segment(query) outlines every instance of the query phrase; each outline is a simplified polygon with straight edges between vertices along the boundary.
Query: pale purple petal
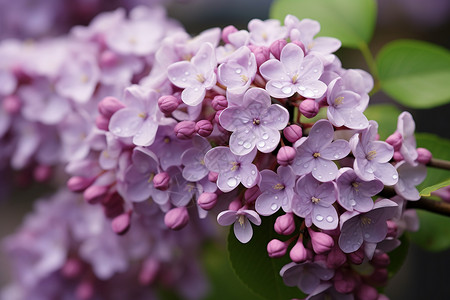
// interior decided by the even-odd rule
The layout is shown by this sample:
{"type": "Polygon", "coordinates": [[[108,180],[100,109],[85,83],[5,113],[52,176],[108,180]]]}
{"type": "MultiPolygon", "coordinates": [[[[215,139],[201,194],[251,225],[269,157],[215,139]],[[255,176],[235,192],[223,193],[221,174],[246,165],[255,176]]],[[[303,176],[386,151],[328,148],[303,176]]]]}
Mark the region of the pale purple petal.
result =
{"type": "Polygon", "coordinates": [[[236,215],[236,211],[226,210],[227,211],[223,211],[218,214],[217,219],[218,223],[223,226],[228,226],[232,224],[237,220],[238,216],[236,215]]]}
{"type": "Polygon", "coordinates": [[[332,206],[326,207],[318,205],[314,205],[314,207],[311,216],[313,224],[320,228],[324,230],[330,230],[335,229],[337,228],[339,219],[336,211],[334,207],[332,206]]]}
{"type": "Polygon", "coordinates": [[[242,243],[246,243],[250,241],[252,237],[253,233],[253,230],[251,225],[249,221],[245,216],[244,219],[243,224],[240,223],[239,220],[234,223],[234,233],[237,239],[242,243]]]}
{"type": "Polygon", "coordinates": [[[169,66],[167,70],[168,77],[171,82],[175,85],[181,88],[186,88],[195,85],[201,85],[192,74],[197,75],[197,70],[194,65],[189,62],[185,61],[180,61],[182,62],[177,62],[169,66]]]}
{"type": "Polygon", "coordinates": [[[242,210],[242,211],[249,220],[250,221],[254,224],[258,226],[261,224],[261,219],[259,215],[253,210],[242,210]]]}
{"type": "Polygon", "coordinates": [[[139,111],[132,108],[124,108],[114,113],[110,120],[109,127],[109,131],[115,135],[119,137],[131,137],[137,133],[144,122],[143,118],[139,117],[139,111]]]}
{"type": "Polygon", "coordinates": [[[152,119],[148,119],[144,121],[139,129],[133,137],[133,143],[138,146],[147,146],[151,145],[154,141],[158,126],[152,119]]]}
{"type": "Polygon", "coordinates": [[[336,160],[341,159],[345,157],[349,154],[351,150],[350,146],[348,142],[344,140],[336,140],[333,142],[325,148],[320,151],[321,157],[328,160],[336,160]]]}
{"type": "MultiPolygon", "coordinates": [[[[342,226],[341,231],[338,242],[341,249],[344,253],[350,253],[355,251],[359,249],[363,242],[363,233],[361,228],[359,224],[359,217],[354,217],[344,222],[342,226]]],[[[344,215],[348,213],[344,213],[344,215]]]]}
{"type": "Polygon", "coordinates": [[[398,182],[398,173],[395,167],[392,165],[388,163],[382,163],[384,164],[379,164],[376,166],[376,170],[374,170],[374,175],[377,179],[381,180],[384,184],[389,186],[394,185],[398,182]]]}
{"type": "Polygon", "coordinates": [[[184,89],[181,95],[181,97],[184,103],[190,106],[195,106],[200,104],[203,100],[205,96],[206,92],[205,88],[202,87],[198,85],[193,85],[195,86],[190,86],[184,89]]]}
{"type": "Polygon", "coordinates": [[[281,200],[277,194],[267,192],[263,192],[257,199],[255,203],[255,208],[258,213],[264,216],[268,216],[273,214],[277,212],[281,206],[281,200]]]}

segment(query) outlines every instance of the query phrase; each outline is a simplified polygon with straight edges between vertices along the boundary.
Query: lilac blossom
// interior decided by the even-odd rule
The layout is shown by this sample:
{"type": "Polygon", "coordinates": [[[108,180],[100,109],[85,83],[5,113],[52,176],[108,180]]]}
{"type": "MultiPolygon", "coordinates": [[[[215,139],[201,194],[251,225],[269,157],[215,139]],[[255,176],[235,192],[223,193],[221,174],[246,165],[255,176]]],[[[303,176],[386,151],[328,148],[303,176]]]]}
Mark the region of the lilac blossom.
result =
{"type": "Polygon", "coordinates": [[[195,182],[200,180],[209,174],[209,170],[205,165],[204,158],[205,154],[211,149],[211,145],[209,143],[206,139],[196,135],[193,139],[193,147],[188,149],[183,153],[181,157],[181,161],[184,166],[182,173],[184,178],[189,181],[195,182]]]}
{"type": "Polygon", "coordinates": [[[378,179],[386,185],[393,185],[397,183],[398,179],[398,174],[394,166],[389,163],[394,153],[393,147],[387,143],[382,141],[375,141],[376,137],[378,125],[375,121],[370,121],[369,126],[360,133],[353,136],[350,140],[350,144],[352,152],[355,157],[354,165],[354,169],[357,175],[362,179],[367,181],[371,180],[378,179]]]}
{"type": "Polygon", "coordinates": [[[297,92],[302,96],[308,98],[319,98],[326,92],[327,88],[326,84],[319,80],[323,70],[323,64],[316,56],[312,55],[305,56],[303,50],[295,44],[290,43],[285,46],[281,52],[280,60],[275,59],[271,59],[267,61],[260,66],[260,73],[268,81],[266,85],[266,89],[272,97],[284,98],[292,96],[297,92]]]}
{"type": "Polygon", "coordinates": [[[349,154],[350,150],[348,142],[344,140],[337,140],[333,141],[334,132],[333,127],[329,121],[325,120],[318,120],[313,126],[308,137],[303,137],[294,144],[297,150],[297,154],[293,162],[293,170],[296,175],[303,175],[311,173],[315,179],[325,182],[335,179],[337,175],[338,169],[332,160],[336,160],[344,158],[349,154]]]}
{"type": "Polygon", "coordinates": [[[236,155],[227,147],[219,146],[212,149],[207,152],[204,159],[206,167],[211,171],[218,173],[217,186],[222,192],[229,192],[233,190],[241,183],[248,188],[255,186],[259,177],[259,173],[257,167],[252,162],[256,155],[256,148],[249,153],[244,155],[236,155]]]}
{"type": "Polygon", "coordinates": [[[307,294],[311,293],[324,281],[328,281],[333,278],[334,274],[334,270],[326,268],[324,264],[320,262],[305,262],[298,264],[291,262],[284,266],[280,271],[280,276],[282,276],[284,283],[288,286],[296,286],[303,292],[307,294]]]}
{"type": "Polygon", "coordinates": [[[255,45],[260,46],[264,46],[268,47],[275,41],[279,39],[284,39],[286,36],[286,28],[280,25],[280,22],[277,20],[271,19],[273,20],[267,20],[263,21],[258,19],[254,19],[249,22],[248,26],[248,30],[250,34],[250,42],[255,45]]]}
{"type": "Polygon", "coordinates": [[[261,215],[267,216],[276,213],[280,207],[286,212],[291,211],[291,202],[294,194],[293,190],[295,182],[295,176],[292,170],[289,166],[285,167],[281,166],[277,169],[277,173],[267,169],[260,172],[261,178],[259,185],[262,194],[256,199],[255,206],[256,211],[261,215]]]}
{"type": "Polygon", "coordinates": [[[253,230],[251,224],[252,223],[258,226],[262,223],[259,215],[255,211],[242,208],[236,211],[232,210],[227,210],[222,212],[218,214],[217,219],[218,223],[223,226],[228,226],[233,224],[234,233],[237,239],[242,243],[246,243],[250,241],[253,234],[253,230]]]}
{"type": "Polygon", "coordinates": [[[238,155],[244,155],[249,153],[256,147],[260,152],[268,153],[274,150],[277,146],[280,140],[280,130],[284,129],[288,123],[289,115],[288,111],[280,105],[276,104],[271,104],[271,100],[269,95],[265,90],[257,88],[252,88],[245,93],[242,98],[242,102],[240,106],[232,106],[225,109],[220,115],[220,124],[226,129],[233,132],[230,138],[230,148],[232,152],[238,155]]]}
{"type": "Polygon", "coordinates": [[[341,293],[337,291],[333,284],[329,282],[325,283],[322,283],[313,291],[311,293],[305,300],[322,300],[326,299],[345,300],[354,300],[354,296],[352,293],[344,294],[341,293]]]}
{"type": "Polygon", "coordinates": [[[405,161],[401,161],[395,165],[397,170],[399,178],[397,183],[394,186],[396,193],[402,197],[408,200],[414,201],[420,199],[420,194],[416,187],[425,180],[427,174],[427,170],[426,166],[422,164],[412,165],[405,161]]]}
{"type": "Polygon", "coordinates": [[[381,192],[384,186],[381,181],[376,179],[369,181],[365,181],[359,178],[352,168],[342,168],[336,180],[338,192],[338,201],[340,205],[348,211],[352,211],[355,210],[361,212],[365,212],[370,211],[373,207],[373,202],[372,197],[381,192]]]}
{"type": "Polygon", "coordinates": [[[356,211],[343,213],[340,218],[340,226],[341,232],[338,243],[343,252],[350,253],[359,249],[364,242],[372,244],[378,243],[384,240],[388,231],[386,221],[394,217],[397,211],[397,204],[391,200],[385,199],[381,199],[375,203],[373,209],[365,213],[360,213],[356,211]]]}
{"type": "Polygon", "coordinates": [[[401,146],[400,151],[405,161],[406,161],[411,165],[417,165],[416,158],[417,160],[418,154],[416,148],[416,140],[414,135],[415,129],[415,123],[412,116],[409,112],[403,112],[398,116],[397,131],[402,135],[402,142],[401,146]]]}
{"type": "Polygon", "coordinates": [[[204,43],[193,58],[189,61],[182,61],[174,63],[168,67],[167,72],[169,80],[175,85],[184,89],[181,95],[182,101],[188,105],[195,106],[201,103],[205,97],[206,91],[214,87],[216,83],[216,76],[214,69],[216,66],[216,60],[213,46],[209,43],[204,43]]]}
{"type": "Polygon", "coordinates": [[[337,228],[338,224],[338,216],[336,210],[332,204],[336,201],[337,193],[335,186],[333,182],[327,182],[323,183],[317,180],[310,174],[308,174],[298,180],[295,186],[295,194],[292,203],[292,211],[297,215],[305,219],[305,224],[308,228],[313,224],[319,228],[326,230],[331,230],[337,228]]]}

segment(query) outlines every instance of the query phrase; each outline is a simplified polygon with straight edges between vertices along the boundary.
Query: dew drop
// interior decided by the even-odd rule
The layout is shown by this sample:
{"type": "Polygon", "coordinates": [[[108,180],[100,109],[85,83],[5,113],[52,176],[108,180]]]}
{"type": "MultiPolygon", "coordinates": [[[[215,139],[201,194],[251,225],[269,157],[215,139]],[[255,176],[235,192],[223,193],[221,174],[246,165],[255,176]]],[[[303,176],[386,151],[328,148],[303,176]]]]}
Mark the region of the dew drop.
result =
{"type": "Polygon", "coordinates": [[[319,91],[317,89],[314,89],[313,91],[316,95],[319,91]]]}
{"type": "Polygon", "coordinates": [[[332,221],[333,223],[334,219],[332,216],[327,216],[326,221],[327,219],[327,222],[331,223],[332,221]]]}
{"type": "Polygon", "coordinates": [[[318,175],[318,179],[322,179],[322,176],[320,175],[318,175]]]}
{"type": "Polygon", "coordinates": [[[241,140],[238,142],[238,145],[242,146],[244,142],[241,140]]]}
{"type": "Polygon", "coordinates": [[[274,212],[278,207],[278,205],[274,203],[271,205],[271,208],[274,212]]]}
{"type": "Polygon", "coordinates": [[[269,136],[267,133],[263,133],[262,138],[266,140],[270,137],[269,136]]]}
{"type": "Polygon", "coordinates": [[[264,141],[260,141],[258,144],[258,147],[262,148],[263,147],[266,145],[264,141]]]}
{"type": "MultiPolygon", "coordinates": [[[[370,168],[366,170],[368,171],[367,172],[371,174],[375,171],[371,168],[370,168]]],[[[394,176],[396,176],[395,174],[394,176]]]]}
{"type": "Polygon", "coordinates": [[[254,182],[254,180],[250,178],[248,178],[247,181],[247,185],[249,186],[253,184],[254,182]]]}
{"type": "Polygon", "coordinates": [[[185,82],[186,82],[186,78],[182,78],[182,81],[185,82]]]}
{"type": "Polygon", "coordinates": [[[307,89],[303,86],[299,86],[298,88],[300,91],[304,91],[307,89]]]}
{"type": "Polygon", "coordinates": [[[365,235],[364,233],[364,236],[366,239],[370,238],[370,234],[366,233],[365,235]]]}
{"type": "Polygon", "coordinates": [[[187,70],[184,74],[187,76],[190,74],[187,70]]]}
{"type": "Polygon", "coordinates": [[[238,74],[241,74],[242,73],[242,69],[239,68],[234,71],[238,74]]]}
{"type": "Polygon", "coordinates": [[[248,133],[249,133],[249,130],[247,129],[243,132],[248,133]]]}
{"type": "Polygon", "coordinates": [[[274,199],[277,200],[280,198],[277,196],[275,196],[274,199]]]}
{"type": "Polygon", "coordinates": [[[272,84],[271,82],[272,86],[279,89],[280,88],[282,88],[282,84],[278,82],[272,82],[272,84]]]}
{"type": "Polygon", "coordinates": [[[247,149],[251,148],[251,143],[247,141],[245,143],[244,141],[243,147],[247,149]]]}
{"type": "Polygon", "coordinates": [[[339,157],[338,153],[337,155],[336,153],[334,156],[335,159],[338,159],[339,157]]]}
{"type": "Polygon", "coordinates": [[[308,164],[304,164],[303,166],[304,168],[308,168],[308,164]]]}
{"type": "Polygon", "coordinates": [[[282,90],[283,93],[287,95],[291,93],[292,91],[293,90],[289,87],[283,87],[282,90]]]}
{"type": "Polygon", "coordinates": [[[271,139],[271,142],[274,143],[275,143],[275,139],[271,139]]]}
{"type": "Polygon", "coordinates": [[[313,170],[316,171],[317,169],[318,168],[314,167],[313,170]]]}
{"type": "Polygon", "coordinates": [[[253,169],[251,172],[252,175],[255,175],[256,173],[253,169]]]}
{"type": "Polygon", "coordinates": [[[177,79],[178,78],[174,77],[173,76],[172,81],[176,81],[177,79]]]}
{"type": "Polygon", "coordinates": [[[349,202],[352,207],[356,205],[356,201],[353,199],[352,198],[349,202]]]}
{"type": "Polygon", "coordinates": [[[227,182],[228,186],[233,187],[237,185],[237,179],[233,177],[229,177],[231,178],[228,178],[227,182]]]}
{"type": "Polygon", "coordinates": [[[198,91],[199,89],[198,88],[194,88],[194,91],[198,91]]]}
{"type": "Polygon", "coordinates": [[[323,221],[324,217],[321,215],[317,215],[316,218],[317,221],[323,221]]]}
{"type": "Polygon", "coordinates": [[[113,132],[117,134],[120,134],[122,130],[120,127],[117,127],[113,129],[113,132]]]}
{"type": "Polygon", "coordinates": [[[332,172],[327,173],[330,175],[331,175],[335,174],[332,172]]]}
{"type": "Polygon", "coordinates": [[[303,70],[305,68],[302,66],[301,65],[300,70],[303,70]]]}
{"type": "Polygon", "coordinates": [[[314,69],[313,72],[316,73],[319,71],[316,69],[314,69]]]}
{"type": "Polygon", "coordinates": [[[398,179],[398,175],[395,174],[391,177],[395,180],[398,179]]]}

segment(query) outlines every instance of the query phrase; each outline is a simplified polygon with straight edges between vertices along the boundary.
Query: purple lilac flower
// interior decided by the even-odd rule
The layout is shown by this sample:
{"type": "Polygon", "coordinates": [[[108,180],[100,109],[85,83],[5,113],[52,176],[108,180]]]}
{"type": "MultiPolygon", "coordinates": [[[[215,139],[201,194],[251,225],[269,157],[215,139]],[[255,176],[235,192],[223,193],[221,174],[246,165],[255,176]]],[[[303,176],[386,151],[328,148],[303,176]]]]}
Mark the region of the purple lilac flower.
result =
{"type": "Polygon", "coordinates": [[[282,276],[284,283],[288,286],[296,286],[303,292],[307,294],[311,293],[320,285],[322,281],[327,281],[331,279],[334,275],[334,270],[326,268],[324,264],[320,262],[305,262],[298,264],[291,262],[283,267],[280,271],[280,276],[282,276]]]}
{"type": "Polygon", "coordinates": [[[297,150],[297,154],[293,162],[293,170],[296,175],[303,175],[311,173],[311,171],[315,179],[324,182],[335,179],[337,175],[338,169],[332,160],[342,159],[348,155],[350,151],[350,147],[347,141],[343,140],[337,140],[333,141],[334,132],[333,127],[329,121],[325,120],[320,120],[315,123],[311,129],[308,137],[303,137],[294,144],[297,150]]]}
{"type": "Polygon", "coordinates": [[[230,138],[230,148],[232,152],[238,155],[244,155],[249,153],[256,147],[260,152],[268,153],[274,150],[277,146],[280,140],[280,130],[285,128],[289,119],[289,113],[285,108],[277,104],[271,104],[271,100],[269,95],[265,90],[257,88],[252,88],[243,95],[241,105],[228,107],[220,115],[220,124],[226,129],[233,132],[230,138]]]}
{"type": "Polygon", "coordinates": [[[256,200],[255,205],[255,210],[261,215],[267,216],[276,213],[280,207],[286,212],[291,211],[291,202],[294,194],[293,190],[295,182],[295,176],[290,166],[285,167],[281,166],[277,169],[277,173],[267,169],[260,171],[261,179],[259,186],[262,193],[256,200]]]}
{"type": "Polygon", "coordinates": [[[402,142],[401,146],[400,151],[405,161],[406,161],[411,165],[417,165],[416,158],[417,160],[418,154],[416,148],[416,140],[414,135],[415,129],[415,123],[412,116],[409,112],[403,112],[398,116],[397,131],[402,135],[402,142]]]}
{"type": "Polygon", "coordinates": [[[259,177],[259,173],[257,167],[252,162],[256,155],[256,149],[254,149],[249,153],[245,155],[236,155],[227,147],[220,146],[212,149],[207,152],[204,159],[206,167],[211,171],[218,173],[217,186],[222,192],[229,192],[236,188],[241,183],[248,188],[255,186],[259,177]]]}
{"type": "Polygon", "coordinates": [[[326,92],[327,88],[326,84],[319,80],[323,70],[323,64],[316,56],[312,55],[305,56],[303,50],[295,44],[290,43],[285,46],[281,52],[280,60],[275,59],[271,59],[267,61],[260,66],[260,73],[268,81],[266,85],[266,89],[271,96],[281,98],[289,97],[297,92],[302,96],[308,98],[319,98],[326,92]]]}
{"type": "Polygon", "coordinates": [[[350,253],[359,249],[364,242],[373,244],[374,243],[378,243],[385,239],[388,230],[386,221],[394,217],[397,211],[397,204],[390,200],[386,199],[382,199],[374,203],[374,208],[370,211],[365,213],[360,213],[356,211],[343,213],[340,218],[340,224],[341,232],[338,243],[343,252],[350,253]]]}
{"type": "Polygon", "coordinates": [[[336,180],[338,192],[338,201],[340,205],[348,211],[352,211],[355,210],[361,212],[366,212],[371,210],[374,204],[371,197],[377,194],[382,190],[384,186],[381,181],[377,180],[365,181],[359,178],[352,168],[342,168],[336,180]]]}
{"type": "Polygon", "coordinates": [[[402,161],[395,165],[397,170],[399,178],[397,183],[395,184],[394,188],[397,194],[408,200],[414,201],[420,199],[420,194],[416,187],[425,180],[427,174],[427,170],[426,166],[422,164],[412,165],[406,161],[402,161]]]}
{"type": "Polygon", "coordinates": [[[234,223],[234,233],[237,239],[242,243],[246,243],[250,241],[252,237],[253,233],[252,227],[250,222],[258,226],[262,223],[259,215],[255,211],[246,209],[239,209],[238,211],[230,210],[223,211],[217,216],[217,220],[220,225],[224,226],[228,226],[234,223]]]}
{"type": "Polygon", "coordinates": [[[200,180],[207,176],[209,172],[208,168],[205,166],[204,157],[207,152],[212,148],[208,140],[199,136],[194,136],[193,141],[193,147],[188,149],[183,153],[181,157],[181,161],[184,166],[182,173],[184,178],[189,181],[195,182],[200,180]]]}
{"type": "Polygon", "coordinates": [[[323,183],[315,179],[311,174],[308,174],[298,180],[295,186],[295,193],[292,202],[292,211],[300,217],[305,218],[305,224],[308,228],[313,224],[322,229],[327,230],[331,230],[337,228],[338,224],[338,216],[336,210],[332,204],[336,201],[337,193],[335,186],[333,182],[327,182],[323,183]]]}
{"type": "Polygon", "coordinates": [[[182,101],[188,105],[195,106],[201,103],[205,97],[206,91],[211,89],[216,83],[216,76],[214,69],[216,66],[216,60],[213,46],[209,43],[204,43],[193,58],[189,61],[183,61],[174,63],[168,67],[167,72],[169,80],[175,85],[184,89],[181,95],[182,101]]]}
{"type": "Polygon", "coordinates": [[[325,283],[322,283],[313,291],[311,293],[305,300],[321,300],[325,299],[344,300],[354,300],[354,295],[351,293],[347,294],[343,294],[337,291],[333,285],[329,282],[325,283]]]}
{"type": "Polygon", "coordinates": [[[371,120],[368,127],[358,134],[355,134],[350,140],[350,144],[354,157],[355,155],[354,168],[357,175],[362,179],[366,181],[378,179],[386,185],[393,185],[397,183],[398,179],[398,174],[394,166],[389,163],[394,153],[393,147],[387,143],[382,141],[375,141],[378,127],[376,122],[371,120]]]}
{"type": "Polygon", "coordinates": [[[267,20],[263,21],[258,19],[254,19],[249,22],[248,26],[248,30],[250,34],[250,41],[253,45],[269,47],[273,42],[279,39],[284,39],[286,36],[286,27],[280,26],[280,22],[277,20],[271,19],[273,20],[267,20]]]}

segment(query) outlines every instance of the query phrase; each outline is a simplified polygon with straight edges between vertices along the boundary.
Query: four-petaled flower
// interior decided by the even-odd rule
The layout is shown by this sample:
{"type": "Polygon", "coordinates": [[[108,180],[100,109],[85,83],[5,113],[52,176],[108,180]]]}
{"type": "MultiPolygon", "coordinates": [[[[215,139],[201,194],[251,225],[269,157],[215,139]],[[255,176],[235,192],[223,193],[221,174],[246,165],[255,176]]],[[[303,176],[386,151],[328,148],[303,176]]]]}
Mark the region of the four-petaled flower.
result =
{"type": "Polygon", "coordinates": [[[261,219],[259,215],[255,211],[242,208],[236,211],[232,210],[221,211],[217,217],[218,223],[223,226],[228,226],[234,223],[234,233],[236,237],[241,243],[245,243],[249,242],[253,234],[253,230],[250,222],[258,226],[261,224],[261,219]]]}

